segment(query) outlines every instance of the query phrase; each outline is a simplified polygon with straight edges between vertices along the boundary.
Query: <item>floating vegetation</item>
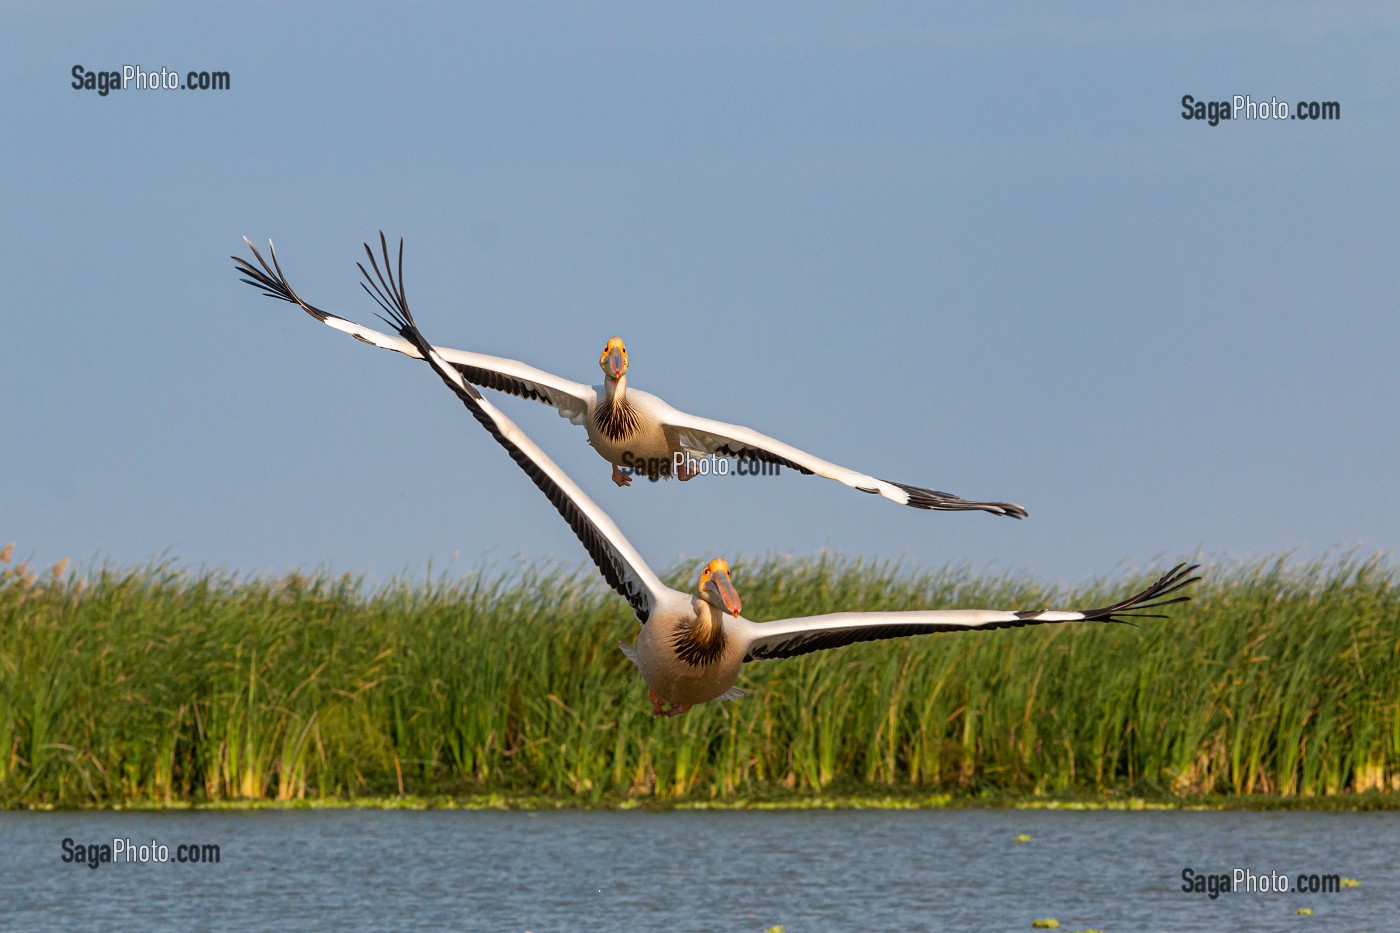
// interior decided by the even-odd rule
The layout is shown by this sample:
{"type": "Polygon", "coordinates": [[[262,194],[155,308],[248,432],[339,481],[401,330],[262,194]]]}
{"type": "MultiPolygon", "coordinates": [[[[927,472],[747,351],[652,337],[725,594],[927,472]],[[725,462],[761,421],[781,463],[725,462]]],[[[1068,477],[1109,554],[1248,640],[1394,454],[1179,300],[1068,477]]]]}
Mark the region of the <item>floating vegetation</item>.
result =
{"type": "MultiPolygon", "coordinates": [[[[318,574],[256,579],[170,568],[33,571],[5,548],[0,566],[0,805],[48,807],[380,799],[548,800],[587,806],[846,805],[930,806],[963,800],[1142,808],[1173,801],[1283,800],[1314,807],[1350,794],[1348,806],[1394,806],[1400,784],[1400,594],[1395,565],[1382,558],[1291,565],[1284,561],[1207,569],[1192,601],[1140,626],[1080,624],[869,643],[774,664],[750,664],[740,680],[754,695],[736,703],[708,704],[676,719],[652,719],[644,684],[615,645],[637,630],[630,609],[585,573],[543,569],[367,588],[356,578],[318,574]]],[[[1067,590],[950,567],[923,574],[828,555],[748,561],[743,596],[756,617],[776,618],[857,608],[890,610],[960,606],[1024,608],[1102,604],[1154,576],[1150,571],[1067,590]]],[[[692,568],[680,567],[670,581],[684,586],[692,568]]]]}
{"type": "Polygon", "coordinates": [[[1014,842],[1019,843],[1026,843],[1030,842],[1032,837],[1028,834],[1019,834],[1014,838],[1014,842]]]}
{"type": "Polygon", "coordinates": [[[1295,915],[1309,916],[1313,914],[1312,909],[1305,907],[1296,908],[1295,915]]]}
{"type": "Polygon", "coordinates": [[[1340,885],[1345,888],[1355,888],[1361,886],[1361,882],[1357,879],[1346,877],[1340,878],[1340,885]]]}
{"type": "Polygon", "coordinates": [[[1054,918],[1046,918],[1042,919],[1037,919],[1033,920],[1031,926],[1034,928],[1055,929],[1061,925],[1058,920],[1054,918]]]}

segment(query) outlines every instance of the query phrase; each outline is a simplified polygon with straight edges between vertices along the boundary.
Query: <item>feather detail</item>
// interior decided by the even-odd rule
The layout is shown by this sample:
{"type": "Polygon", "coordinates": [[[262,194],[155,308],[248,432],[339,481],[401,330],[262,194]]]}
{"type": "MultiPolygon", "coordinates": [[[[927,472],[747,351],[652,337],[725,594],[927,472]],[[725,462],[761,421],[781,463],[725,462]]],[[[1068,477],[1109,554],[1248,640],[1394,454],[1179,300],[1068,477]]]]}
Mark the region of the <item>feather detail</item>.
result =
{"type": "Polygon", "coordinates": [[[624,395],[620,398],[603,398],[596,408],[594,418],[600,433],[614,442],[625,440],[639,430],[640,416],[624,395]]]}
{"type": "Polygon", "coordinates": [[[690,666],[707,667],[718,661],[724,653],[727,639],[722,627],[718,625],[704,626],[697,620],[689,624],[683,624],[678,627],[674,636],[673,647],[677,657],[680,661],[690,666]]]}

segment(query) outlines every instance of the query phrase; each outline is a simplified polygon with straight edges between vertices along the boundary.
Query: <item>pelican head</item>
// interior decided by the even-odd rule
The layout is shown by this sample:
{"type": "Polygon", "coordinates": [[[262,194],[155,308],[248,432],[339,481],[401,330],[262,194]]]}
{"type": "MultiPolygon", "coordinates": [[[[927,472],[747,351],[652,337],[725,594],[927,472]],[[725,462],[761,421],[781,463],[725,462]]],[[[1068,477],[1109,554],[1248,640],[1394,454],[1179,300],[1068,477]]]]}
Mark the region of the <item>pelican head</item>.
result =
{"type": "Polygon", "coordinates": [[[730,577],[730,567],[723,558],[715,558],[704,567],[700,575],[698,590],[700,597],[714,607],[735,616],[741,613],[741,600],[733,586],[730,577]]]}
{"type": "Polygon", "coordinates": [[[607,342],[600,357],[600,366],[603,370],[605,375],[613,379],[618,379],[625,375],[628,367],[628,361],[627,352],[623,340],[619,337],[613,336],[607,342]]]}

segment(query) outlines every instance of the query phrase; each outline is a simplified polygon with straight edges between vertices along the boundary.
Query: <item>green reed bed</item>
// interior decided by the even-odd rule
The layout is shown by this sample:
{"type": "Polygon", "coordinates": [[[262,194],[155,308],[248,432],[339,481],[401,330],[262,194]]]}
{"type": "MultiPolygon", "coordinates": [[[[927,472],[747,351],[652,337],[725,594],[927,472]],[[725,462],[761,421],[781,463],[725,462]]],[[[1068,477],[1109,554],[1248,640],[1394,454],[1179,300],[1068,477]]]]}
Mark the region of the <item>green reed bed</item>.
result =
{"type": "MultiPolygon", "coordinates": [[[[630,610],[584,571],[526,570],[516,574],[388,585],[369,592],[355,578],[318,575],[255,580],[155,566],[77,576],[0,564],[0,806],[93,805],[487,794],[581,804],[764,801],[786,796],[1144,796],[1156,799],[1218,795],[1303,797],[1400,790],[1400,593],[1394,564],[1380,557],[1301,564],[1284,562],[1208,567],[1193,601],[1141,626],[1069,625],[866,644],[794,660],[750,665],[741,681],[754,695],[736,703],[709,704],[676,719],[652,719],[643,683],[615,645],[636,633],[630,610]]],[[[747,608],[761,619],[851,609],[1097,605],[1148,581],[1151,573],[1064,591],[952,567],[923,574],[831,556],[746,561],[736,575],[747,608]]],[[[693,568],[686,566],[670,582],[688,588],[693,568]]]]}

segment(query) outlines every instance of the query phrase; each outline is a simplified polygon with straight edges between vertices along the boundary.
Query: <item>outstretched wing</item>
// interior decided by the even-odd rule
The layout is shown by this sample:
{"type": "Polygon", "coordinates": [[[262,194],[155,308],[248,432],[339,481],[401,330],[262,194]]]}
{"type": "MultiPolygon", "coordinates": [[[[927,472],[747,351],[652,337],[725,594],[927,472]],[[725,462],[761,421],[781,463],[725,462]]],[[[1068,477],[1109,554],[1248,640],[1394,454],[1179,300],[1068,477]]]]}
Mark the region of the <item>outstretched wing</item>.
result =
{"type": "Polygon", "coordinates": [[[1189,600],[1189,595],[1173,595],[1201,578],[1193,575],[1200,565],[1179,564],[1146,589],[1113,605],[1097,609],[1008,611],[992,610],[945,610],[890,612],[838,613],[758,623],[743,619],[726,620],[726,629],[744,640],[746,662],[790,657],[865,641],[965,630],[986,630],[1079,621],[1128,622],[1136,618],[1166,618],[1160,614],[1145,611],[1189,600]]]}
{"type": "Polygon", "coordinates": [[[681,448],[715,455],[756,459],[834,480],[863,492],[880,495],[899,504],[921,509],[954,511],[979,510],[1017,518],[1024,518],[1028,512],[1015,502],[983,502],[966,500],[952,494],[880,479],[832,463],[746,427],[699,417],[668,407],[661,417],[681,448]]]}
{"type": "MultiPolygon", "coordinates": [[[[514,360],[448,348],[434,347],[435,351],[459,372],[467,382],[552,406],[563,417],[582,425],[589,403],[597,394],[592,387],[565,379],[514,360]]],[[[411,341],[371,329],[309,304],[290,285],[282,271],[273,244],[269,241],[271,264],[267,263],[246,236],[245,240],[258,265],[236,256],[231,257],[243,276],[241,280],[261,290],[265,295],[298,305],[311,317],[364,343],[422,359],[424,355],[411,341]]]]}
{"type": "Polygon", "coordinates": [[[365,247],[374,275],[360,265],[369,292],[386,312],[386,321],[416,348],[474,416],[547,497],[575,533],[611,587],[629,601],[641,622],[645,623],[655,605],[673,591],[664,585],[602,509],[508,418],[483,397],[420,334],[408,308],[403,283],[401,240],[396,275],[390,265],[386,239],[381,231],[381,247],[385,264],[382,272],[368,243],[365,247]]]}

